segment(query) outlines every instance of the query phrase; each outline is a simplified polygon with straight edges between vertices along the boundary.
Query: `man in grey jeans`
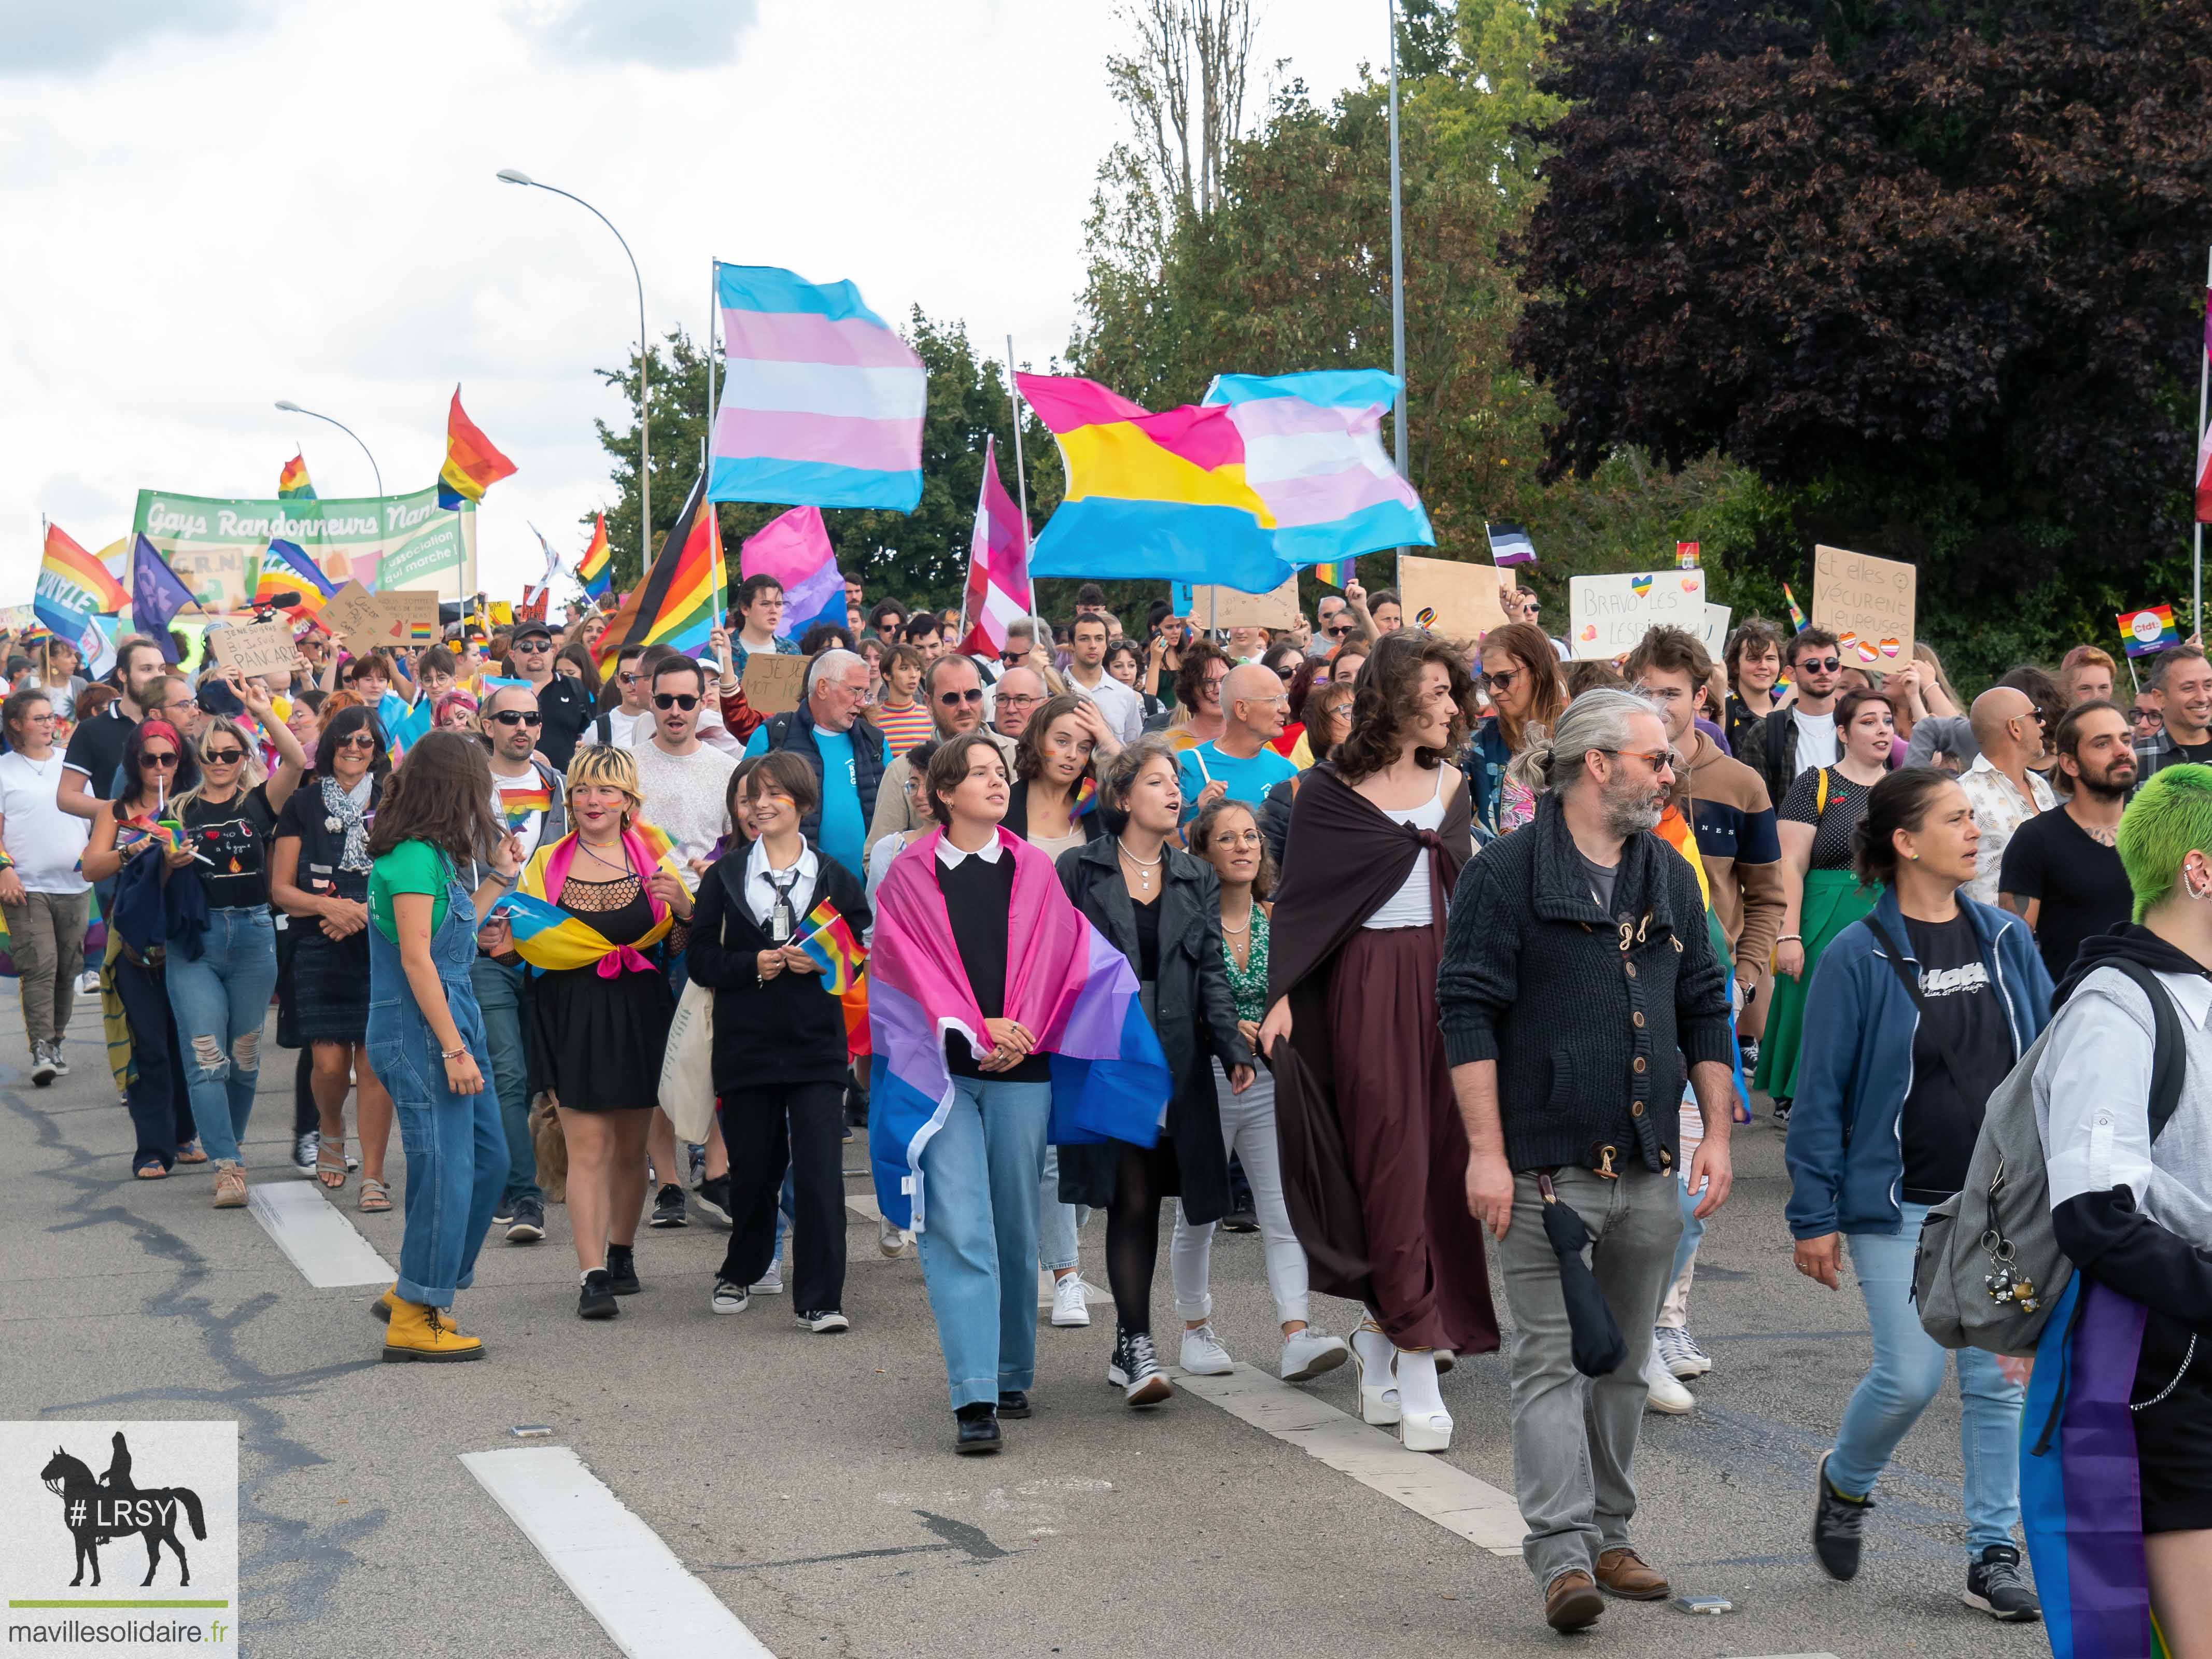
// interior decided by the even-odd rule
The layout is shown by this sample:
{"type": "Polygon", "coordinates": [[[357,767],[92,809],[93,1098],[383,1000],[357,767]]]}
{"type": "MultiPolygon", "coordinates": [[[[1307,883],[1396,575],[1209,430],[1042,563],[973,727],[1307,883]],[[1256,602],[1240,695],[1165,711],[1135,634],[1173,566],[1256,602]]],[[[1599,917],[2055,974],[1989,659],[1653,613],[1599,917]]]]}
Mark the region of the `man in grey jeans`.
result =
{"type": "Polygon", "coordinates": [[[1632,1601],[1663,1600],[1669,1583],[1629,1547],[1633,1455],[1648,1389],[1642,1373],[1682,1224],[1677,1193],[1680,1112],[1686,1069],[1705,1126],[1688,1178],[1703,1218],[1729,1195],[1732,1053],[1726,970],[1712,948],[1697,876],[1684,858],[1652,834],[1678,762],[1654,705],[1626,692],[1599,689],[1577,698],[1524,760],[1540,793],[1533,822],[1488,846],[1463,872],[1450,908],[1438,986],[1440,1025],[1469,1145],[1468,1207],[1495,1236],[1513,1333],[1508,1356],[1516,1495],[1528,1529],[1523,1556],[1543,1589],[1547,1622],[1561,1632],[1586,1628],[1604,1611],[1603,1592],[1632,1601]],[[1543,1225],[1547,1185],[1590,1230],[1589,1262],[1627,1351],[1608,1374],[1591,1378],[1577,1371],[1559,1266],[1543,1225]]]}

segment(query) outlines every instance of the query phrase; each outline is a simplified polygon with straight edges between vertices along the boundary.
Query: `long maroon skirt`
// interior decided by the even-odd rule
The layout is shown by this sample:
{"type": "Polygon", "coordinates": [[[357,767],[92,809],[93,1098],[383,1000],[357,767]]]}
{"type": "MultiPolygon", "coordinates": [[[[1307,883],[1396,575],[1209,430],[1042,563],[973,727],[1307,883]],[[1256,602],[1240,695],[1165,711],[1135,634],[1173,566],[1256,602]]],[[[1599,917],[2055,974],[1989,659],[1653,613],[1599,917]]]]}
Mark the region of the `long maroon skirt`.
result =
{"type": "Polygon", "coordinates": [[[1336,1107],[1365,1224],[1376,1321],[1398,1346],[1480,1352],[1496,1350],[1500,1339],[1487,1278],[1483,1234],[1465,1199],[1468,1146],[1455,1099],[1438,1027],[1436,1000],[1441,928],[1362,929],[1338,956],[1328,994],[1336,1107]]]}

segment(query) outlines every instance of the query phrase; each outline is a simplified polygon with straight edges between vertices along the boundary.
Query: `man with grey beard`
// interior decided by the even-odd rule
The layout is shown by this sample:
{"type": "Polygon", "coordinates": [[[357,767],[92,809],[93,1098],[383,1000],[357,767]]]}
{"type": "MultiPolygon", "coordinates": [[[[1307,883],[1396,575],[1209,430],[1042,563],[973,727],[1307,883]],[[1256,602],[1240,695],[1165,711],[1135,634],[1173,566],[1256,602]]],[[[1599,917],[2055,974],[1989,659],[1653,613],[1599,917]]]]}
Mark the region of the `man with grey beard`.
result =
{"type": "Polygon", "coordinates": [[[1657,1601],[1670,1594],[1667,1579],[1629,1547],[1633,1455],[1647,1394],[1644,1368],[1682,1224],[1677,1196],[1680,1106],[1686,1073],[1705,1127],[1687,1179],[1703,1218],[1729,1194],[1732,1051],[1727,975],[1711,945],[1697,876],[1685,859],[1653,836],[1678,758],[1654,705],[1626,691],[1597,689],[1575,700],[1543,740],[1516,759],[1514,775],[1540,793],[1534,821],[1488,846],[1465,870],[1450,908],[1437,995],[1445,1050],[1469,1142],[1468,1205],[1495,1237],[1514,1333],[1508,1364],[1517,1498],[1528,1528],[1523,1553],[1543,1592],[1547,1622],[1561,1632],[1588,1627],[1605,1608],[1601,1589],[1625,1599],[1657,1601]],[[1574,1331],[1543,1215],[1553,1199],[1577,1212],[1591,1234],[1590,1267],[1623,1341],[1601,1375],[1585,1374],[1576,1363],[1600,1365],[1591,1330],[1574,1331]]]}

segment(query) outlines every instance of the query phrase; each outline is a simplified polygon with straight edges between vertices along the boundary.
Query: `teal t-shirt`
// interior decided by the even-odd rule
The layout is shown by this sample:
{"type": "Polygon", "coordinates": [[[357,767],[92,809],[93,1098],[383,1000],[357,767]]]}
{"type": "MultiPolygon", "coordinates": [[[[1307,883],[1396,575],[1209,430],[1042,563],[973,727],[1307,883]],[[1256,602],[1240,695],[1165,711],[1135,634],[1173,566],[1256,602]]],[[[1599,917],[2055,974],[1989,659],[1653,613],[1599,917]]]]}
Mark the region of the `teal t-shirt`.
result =
{"type": "Polygon", "coordinates": [[[1285,756],[1266,745],[1254,757],[1241,759],[1224,754],[1212,741],[1186,750],[1178,757],[1179,781],[1183,805],[1182,817],[1186,823],[1196,817],[1198,796],[1210,781],[1224,782],[1227,799],[1248,803],[1256,808],[1273,785],[1297,774],[1297,767],[1285,756]]]}
{"type": "MultiPolygon", "coordinates": [[[[865,842],[868,825],[862,814],[856,786],[852,734],[815,726],[814,741],[823,761],[825,783],[817,842],[820,850],[856,875],[866,870],[865,842]]],[[[755,731],[745,749],[746,758],[766,753],[768,737],[766,724],[755,731]]],[[[890,742],[885,738],[880,764],[887,771],[892,760],[890,742]]]]}
{"type": "Polygon", "coordinates": [[[447,888],[452,877],[452,862],[441,848],[423,840],[405,841],[374,860],[368,890],[368,902],[372,923],[389,940],[397,943],[396,921],[392,902],[394,894],[424,894],[433,896],[432,929],[434,935],[444,920],[448,908],[447,888]]]}

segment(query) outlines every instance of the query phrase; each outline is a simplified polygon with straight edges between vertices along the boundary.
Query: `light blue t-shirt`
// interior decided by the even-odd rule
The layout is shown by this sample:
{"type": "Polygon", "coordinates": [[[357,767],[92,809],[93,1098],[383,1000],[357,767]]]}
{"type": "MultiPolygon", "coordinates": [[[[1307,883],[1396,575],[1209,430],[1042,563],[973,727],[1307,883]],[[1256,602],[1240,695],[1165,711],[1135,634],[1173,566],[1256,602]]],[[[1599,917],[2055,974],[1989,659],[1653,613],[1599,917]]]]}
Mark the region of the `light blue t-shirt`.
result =
{"type": "MultiPolygon", "coordinates": [[[[823,799],[817,842],[821,850],[860,879],[866,871],[864,848],[867,822],[862,813],[856,787],[851,732],[836,732],[817,725],[813,729],[814,740],[823,763],[823,799]]],[[[767,753],[768,727],[764,722],[752,735],[744,751],[748,759],[767,753]]],[[[891,760],[889,741],[885,739],[881,764],[887,771],[891,760]]]]}
{"type": "Polygon", "coordinates": [[[1296,775],[1297,769],[1289,758],[1264,745],[1258,754],[1246,760],[1224,754],[1212,741],[1184,750],[1178,758],[1179,778],[1183,803],[1182,819],[1186,823],[1196,817],[1198,797],[1209,782],[1218,781],[1226,784],[1226,798],[1258,806],[1273,785],[1296,775]]]}

